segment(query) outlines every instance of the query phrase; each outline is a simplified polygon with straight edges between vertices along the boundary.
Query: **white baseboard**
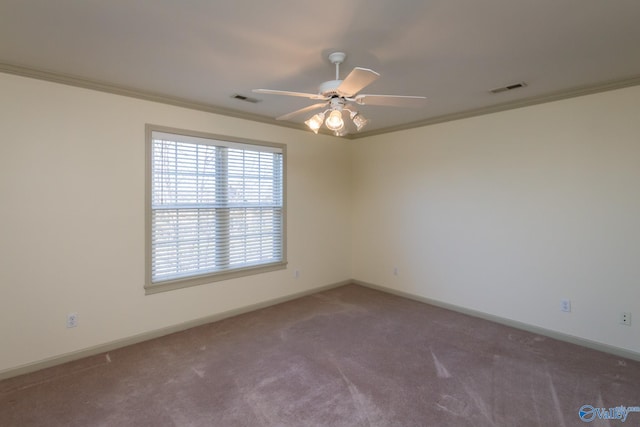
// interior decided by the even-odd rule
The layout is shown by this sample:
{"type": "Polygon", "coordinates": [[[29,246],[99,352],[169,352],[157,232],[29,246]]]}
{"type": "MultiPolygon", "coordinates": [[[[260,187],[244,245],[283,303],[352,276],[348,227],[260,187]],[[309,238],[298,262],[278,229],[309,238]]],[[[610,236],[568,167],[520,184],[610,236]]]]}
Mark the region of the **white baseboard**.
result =
{"type": "Polygon", "coordinates": [[[330,289],[353,283],[352,279],[315,288],[310,290],[300,292],[235,309],[155,330],[143,333],[76,351],[60,355],[12,368],[0,371],[0,380],[6,379],[88,357],[115,350],[124,347],[203,325],[271,306],[330,289]]]}
{"type": "Polygon", "coordinates": [[[366,287],[428,304],[486,320],[554,339],[578,345],[631,360],[640,361],[640,353],[598,342],[551,330],[482,312],[466,308],[421,296],[358,280],[352,280],[352,283],[366,287]]]}
{"type": "Polygon", "coordinates": [[[478,311],[382,286],[358,280],[346,280],[336,283],[327,285],[231,310],[125,338],[34,362],[5,370],[0,371],[0,380],[6,379],[103,353],[192,328],[246,313],[349,284],[355,284],[461,313],[501,324],[540,335],[589,348],[632,360],[640,361],[640,353],[570,335],[478,311]]]}

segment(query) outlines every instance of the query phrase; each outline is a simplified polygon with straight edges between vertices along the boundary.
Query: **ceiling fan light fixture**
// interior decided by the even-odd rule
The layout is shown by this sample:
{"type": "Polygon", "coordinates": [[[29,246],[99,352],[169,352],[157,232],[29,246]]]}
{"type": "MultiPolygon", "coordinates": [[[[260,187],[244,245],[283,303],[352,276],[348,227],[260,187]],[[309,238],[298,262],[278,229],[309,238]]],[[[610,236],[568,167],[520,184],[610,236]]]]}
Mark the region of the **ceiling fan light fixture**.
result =
{"type": "Polygon", "coordinates": [[[324,121],[324,116],[325,116],[324,112],[321,112],[316,114],[309,119],[305,121],[305,124],[316,134],[317,134],[324,121]]]}
{"type": "Polygon", "coordinates": [[[326,120],[325,124],[327,128],[335,132],[343,128],[344,126],[344,122],[342,118],[342,113],[338,110],[332,110],[329,116],[326,120]]]}
{"type": "Polygon", "coordinates": [[[343,52],[334,52],[328,55],[330,62],[335,65],[336,72],[335,79],[320,84],[318,93],[309,93],[267,89],[253,89],[257,93],[302,97],[322,102],[317,103],[278,117],[275,120],[289,120],[294,116],[322,108],[325,110],[313,116],[304,122],[317,135],[323,124],[337,136],[343,136],[349,133],[355,128],[359,131],[367,125],[369,121],[356,110],[352,104],[403,107],[422,107],[426,98],[422,96],[360,94],[360,91],[375,81],[381,74],[367,68],[355,67],[344,79],[340,79],[340,66],[344,61],[347,55],[343,52]],[[349,112],[350,123],[344,124],[347,116],[343,117],[343,111],[349,112]]]}

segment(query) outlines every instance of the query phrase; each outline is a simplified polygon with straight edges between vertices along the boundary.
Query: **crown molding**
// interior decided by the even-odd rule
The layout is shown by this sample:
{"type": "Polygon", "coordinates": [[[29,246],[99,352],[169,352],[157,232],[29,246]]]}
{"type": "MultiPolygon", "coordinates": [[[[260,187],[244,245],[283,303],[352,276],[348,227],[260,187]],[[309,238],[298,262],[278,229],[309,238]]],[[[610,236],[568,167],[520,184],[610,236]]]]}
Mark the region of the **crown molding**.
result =
{"type": "MultiPolygon", "coordinates": [[[[66,74],[58,73],[0,62],[0,72],[109,93],[201,111],[242,119],[299,130],[307,131],[305,125],[282,121],[269,117],[192,101],[187,99],[146,91],[66,74]]],[[[633,86],[640,85],[640,75],[634,77],[578,87],[543,95],[455,113],[447,114],[405,124],[354,134],[349,134],[339,138],[352,139],[357,139],[426,126],[514,109],[571,98],[633,86]]],[[[329,137],[334,135],[326,133],[329,137]]]]}
{"type": "Polygon", "coordinates": [[[639,85],[640,85],[640,76],[639,76],[596,84],[577,87],[552,93],[494,105],[455,113],[447,114],[423,120],[358,134],[348,135],[349,139],[358,139],[393,132],[421,127],[451,121],[463,119],[514,109],[546,103],[603,92],[639,85]]]}
{"type": "Polygon", "coordinates": [[[186,99],[132,88],[66,74],[53,72],[0,62],[0,72],[14,75],[57,83],[129,97],[212,113],[242,119],[302,130],[306,129],[300,125],[293,123],[281,122],[269,117],[216,106],[186,99]]]}

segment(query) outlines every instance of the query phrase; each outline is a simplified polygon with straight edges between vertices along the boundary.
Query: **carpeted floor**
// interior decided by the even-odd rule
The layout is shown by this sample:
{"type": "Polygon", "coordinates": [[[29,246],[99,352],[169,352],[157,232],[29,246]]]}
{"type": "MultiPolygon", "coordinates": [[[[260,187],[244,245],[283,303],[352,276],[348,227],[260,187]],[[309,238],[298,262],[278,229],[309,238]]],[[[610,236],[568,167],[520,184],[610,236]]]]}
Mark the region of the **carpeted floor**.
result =
{"type": "Polygon", "coordinates": [[[625,420],[600,420],[598,408],[640,407],[640,363],[576,346],[355,285],[349,285],[79,361],[0,382],[0,426],[442,426],[582,426],[578,410],[585,404],[598,409],[586,412],[585,419],[594,418],[591,426],[640,425],[640,413],[630,412],[625,420]]]}

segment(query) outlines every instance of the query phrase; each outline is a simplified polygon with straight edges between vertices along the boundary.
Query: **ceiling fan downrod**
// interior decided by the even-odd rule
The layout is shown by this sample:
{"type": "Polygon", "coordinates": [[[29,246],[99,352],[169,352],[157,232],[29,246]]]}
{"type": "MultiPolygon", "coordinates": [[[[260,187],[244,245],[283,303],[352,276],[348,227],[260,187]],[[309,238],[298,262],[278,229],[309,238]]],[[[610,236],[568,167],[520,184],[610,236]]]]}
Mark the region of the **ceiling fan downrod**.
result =
{"type": "Polygon", "coordinates": [[[335,64],[336,68],[336,75],[335,80],[339,80],[339,68],[341,63],[343,63],[346,57],[346,53],[342,52],[334,52],[330,54],[329,55],[329,59],[331,63],[335,64]]]}

